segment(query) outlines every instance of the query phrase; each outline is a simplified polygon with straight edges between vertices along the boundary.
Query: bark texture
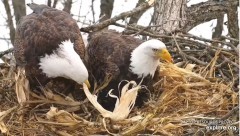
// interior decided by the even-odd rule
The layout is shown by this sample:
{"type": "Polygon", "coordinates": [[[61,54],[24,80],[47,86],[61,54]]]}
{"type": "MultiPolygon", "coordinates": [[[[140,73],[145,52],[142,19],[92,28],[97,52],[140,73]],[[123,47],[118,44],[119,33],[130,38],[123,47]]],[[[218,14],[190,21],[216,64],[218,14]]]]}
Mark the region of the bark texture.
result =
{"type": "Polygon", "coordinates": [[[10,7],[9,2],[8,0],[3,0],[3,2],[7,16],[7,23],[10,30],[10,38],[12,45],[14,43],[15,31],[14,24],[13,23],[11,11],[10,7]]]}
{"type": "Polygon", "coordinates": [[[154,13],[153,24],[155,25],[159,25],[159,27],[153,27],[153,31],[154,30],[160,33],[168,33],[180,28],[184,26],[186,22],[186,0],[158,0],[155,5],[154,8],[154,13]]]}
{"type": "Polygon", "coordinates": [[[212,39],[219,39],[221,37],[223,29],[224,17],[224,15],[221,16],[217,18],[217,23],[215,28],[213,29],[215,29],[212,35],[212,39]]]}
{"type": "MultiPolygon", "coordinates": [[[[232,14],[230,13],[236,12],[236,8],[238,5],[238,1],[234,0],[230,1],[212,1],[202,2],[191,6],[187,8],[187,21],[188,21],[184,27],[182,29],[187,32],[188,31],[192,29],[194,27],[202,23],[209,21],[213,19],[221,18],[222,15],[229,12],[230,11],[228,10],[234,11],[229,13],[232,14]],[[235,8],[234,10],[232,10],[232,7],[236,7],[235,8]]],[[[235,16],[235,22],[237,22],[237,19],[236,14],[232,16],[234,18],[235,16]]]]}
{"type": "MultiPolygon", "coordinates": [[[[239,32],[238,19],[238,15],[237,6],[239,5],[235,4],[238,1],[234,0],[228,0],[230,1],[230,5],[229,3],[228,8],[227,14],[228,20],[228,29],[230,37],[237,39],[239,39],[239,32]]],[[[235,45],[239,44],[235,42],[234,42],[235,45]]]]}
{"type": "Polygon", "coordinates": [[[99,22],[102,22],[106,20],[111,18],[113,8],[114,0],[101,0],[100,10],[100,14],[99,18],[100,18],[99,22]]]}
{"type": "Polygon", "coordinates": [[[20,0],[22,1],[16,0],[12,0],[13,8],[14,8],[14,12],[16,23],[17,24],[21,17],[26,15],[26,5],[25,0],[20,0]]]}
{"type": "Polygon", "coordinates": [[[186,7],[186,0],[159,0],[158,2],[157,0],[154,9],[154,15],[153,24],[155,25],[159,25],[159,27],[156,27],[152,29],[155,30],[161,33],[166,32],[171,32],[176,30],[180,30],[186,32],[190,30],[194,27],[202,23],[215,19],[221,19],[219,20],[220,22],[223,15],[223,14],[227,13],[229,22],[228,23],[228,27],[230,36],[234,38],[238,38],[238,32],[239,32],[237,16],[237,7],[239,3],[239,2],[235,0],[223,1],[213,1],[213,0],[192,5],[190,7],[186,7]]]}

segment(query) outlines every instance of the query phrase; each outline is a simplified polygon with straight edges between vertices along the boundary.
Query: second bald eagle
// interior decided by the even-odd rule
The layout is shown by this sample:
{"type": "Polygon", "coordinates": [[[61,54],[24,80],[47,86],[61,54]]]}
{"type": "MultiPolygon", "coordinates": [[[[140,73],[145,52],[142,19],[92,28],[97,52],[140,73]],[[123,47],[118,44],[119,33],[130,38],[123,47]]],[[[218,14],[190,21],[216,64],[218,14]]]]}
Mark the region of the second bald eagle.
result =
{"type": "MultiPolygon", "coordinates": [[[[97,82],[101,89],[98,95],[98,102],[105,108],[112,111],[113,110],[116,99],[114,98],[107,97],[107,94],[110,89],[114,89],[113,93],[116,95],[119,95],[118,86],[119,82],[123,80],[134,80],[138,83],[144,78],[142,85],[146,85],[147,87],[151,88],[152,84],[152,79],[156,71],[159,64],[159,60],[162,59],[172,63],[172,58],[167,49],[164,43],[158,40],[154,39],[145,42],[139,39],[129,36],[123,35],[115,31],[110,30],[96,33],[91,33],[89,36],[89,42],[87,47],[87,51],[86,55],[88,60],[88,69],[92,76],[92,81],[93,79],[97,82]]],[[[141,94],[141,90],[137,99],[136,104],[141,106],[143,103],[141,96],[146,95],[146,92],[141,94]]]]}

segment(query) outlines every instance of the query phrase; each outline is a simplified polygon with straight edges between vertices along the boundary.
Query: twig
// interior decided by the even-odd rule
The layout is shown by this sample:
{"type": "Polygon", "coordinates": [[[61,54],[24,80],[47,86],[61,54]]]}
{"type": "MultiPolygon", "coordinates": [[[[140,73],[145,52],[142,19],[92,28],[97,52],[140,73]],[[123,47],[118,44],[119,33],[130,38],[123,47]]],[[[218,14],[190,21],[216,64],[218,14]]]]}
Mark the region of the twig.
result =
{"type": "Polygon", "coordinates": [[[175,36],[172,36],[174,40],[175,44],[177,47],[179,51],[179,53],[183,58],[186,62],[187,58],[186,60],[186,54],[182,51],[177,42],[175,36]]]}
{"type": "Polygon", "coordinates": [[[81,0],[80,5],[80,6],[77,17],[78,17],[77,22],[81,21],[80,20],[80,16],[81,18],[80,14],[82,7],[82,0],[81,0]]]}
{"type": "Polygon", "coordinates": [[[239,40],[234,38],[225,36],[220,36],[223,38],[227,39],[231,41],[239,42],[239,40]]]}
{"type": "Polygon", "coordinates": [[[13,52],[13,50],[15,49],[11,48],[5,51],[1,52],[0,53],[0,58],[9,53],[13,52]]]}
{"type": "Polygon", "coordinates": [[[230,43],[222,41],[214,40],[212,40],[200,37],[190,34],[179,34],[179,36],[185,37],[189,37],[195,39],[207,42],[213,43],[216,42],[214,43],[219,43],[224,44],[230,46],[238,55],[238,50],[235,46],[230,43]]]}
{"type": "Polygon", "coordinates": [[[95,17],[94,4],[94,0],[92,0],[92,4],[91,7],[93,19],[93,25],[95,23],[95,19],[94,15],[95,17]]]}
{"type": "Polygon", "coordinates": [[[227,119],[234,114],[239,110],[239,105],[235,107],[225,115],[220,119],[224,120],[227,119]]]}
{"type": "Polygon", "coordinates": [[[8,38],[0,37],[0,40],[10,40],[10,38],[8,38]]]}
{"type": "Polygon", "coordinates": [[[239,64],[236,63],[232,61],[223,55],[220,56],[225,60],[223,61],[226,61],[230,63],[239,69],[239,64]]]}
{"type": "Polygon", "coordinates": [[[199,64],[205,66],[207,65],[207,63],[200,60],[192,56],[186,55],[186,59],[187,58],[198,63],[199,64]]]}

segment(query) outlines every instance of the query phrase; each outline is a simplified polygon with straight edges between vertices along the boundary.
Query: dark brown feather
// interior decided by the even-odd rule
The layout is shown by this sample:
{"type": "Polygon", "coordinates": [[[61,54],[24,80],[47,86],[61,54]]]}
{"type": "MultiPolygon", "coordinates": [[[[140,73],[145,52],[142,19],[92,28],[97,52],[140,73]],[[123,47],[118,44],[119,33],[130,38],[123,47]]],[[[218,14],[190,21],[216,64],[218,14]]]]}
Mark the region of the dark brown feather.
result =
{"type": "Polygon", "coordinates": [[[112,74],[115,79],[116,77],[119,81],[119,74],[125,74],[129,73],[129,68],[131,52],[140,44],[142,43],[142,41],[138,39],[136,39],[130,36],[122,35],[119,33],[115,31],[111,30],[107,31],[103,31],[98,33],[93,33],[89,35],[89,42],[87,48],[87,49],[88,67],[98,81],[100,81],[104,79],[105,74],[112,74]]]}
{"type": "MultiPolygon", "coordinates": [[[[50,54],[59,47],[59,44],[64,41],[70,39],[74,44],[74,49],[80,56],[83,60],[85,53],[85,48],[80,31],[76,22],[71,16],[71,15],[63,11],[58,10],[53,8],[51,8],[45,5],[39,5],[40,7],[32,13],[26,16],[22,17],[17,26],[16,33],[16,37],[14,45],[14,52],[16,60],[18,66],[25,66],[26,76],[30,81],[31,89],[40,85],[40,84],[44,86],[50,81],[52,80],[46,77],[39,68],[39,58],[47,54],[50,54]]],[[[69,83],[68,79],[62,78],[57,78],[53,80],[58,80],[64,84],[68,84],[69,83]]]]}

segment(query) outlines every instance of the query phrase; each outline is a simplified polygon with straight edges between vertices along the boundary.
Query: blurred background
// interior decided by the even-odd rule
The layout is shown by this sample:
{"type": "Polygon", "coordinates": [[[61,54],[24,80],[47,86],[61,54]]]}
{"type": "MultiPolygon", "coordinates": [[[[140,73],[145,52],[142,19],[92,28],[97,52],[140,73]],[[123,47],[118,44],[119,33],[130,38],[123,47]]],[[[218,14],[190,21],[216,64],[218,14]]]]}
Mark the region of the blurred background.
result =
{"type": "MultiPolygon", "coordinates": [[[[14,39],[14,35],[16,24],[21,17],[32,12],[30,8],[25,5],[32,2],[39,4],[45,4],[51,7],[66,11],[72,14],[73,18],[77,20],[79,27],[82,27],[91,25],[107,19],[114,16],[118,15],[123,12],[128,11],[138,6],[146,0],[79,0],[1,0],[0,7],[0,31],[1,29],[0,38],[0,51],[4,51],[12,47],[12,43],[14,39]],[[105,15],[105,17],[99,19],[99,17],[105,15]]],[[[206,38],[211,39],[214,33],[218,33],[218,35],[230,35],[235,38],[238,37],[238,29],[237,1],[213,0],[178,0],[173,2],[177,6],[185,8],[185,12],[196,12],[195,14],[200,16],[192,16],[191,19],[195,19],[194,24],[187,29],[188,32],[197,36],[206,38]],[[234,27],[236,34],[232,33],[228,33],[228,29],[230,29],[227,25],[234,27]],[[228,14],[234,14],[231,21],[233,25],[228,24],[228,14]],[[209,10],[204,12],[199,10],[204,10],[207,8],[201,6],[211,6],[209,10]],[[230,13],[228,9],[232,9],[230,13]],[[236,4],[229,4],[234,2],[236,4]],[[214,10],[214,5],[216,6],[214,10]]],[[[142,12],[135,16],[127,18],[123,20],[117,22],[121,24],[127,24],[136,23],[139,25],[145,26],[154,25],[162,21],[153,21],[154,15],[158,13],[156,6],[142,12]]],[[[112,25],[108,28],[117,30],[121,32],[124,28],[119,27],[112,25]]],[[[167,4],[171,4],[171,1],[166,1],[165,6],[167,4]]],[[[176,21],[180,22],[185,20],[177,19],[176,21]]],[[[185,13],[187,20],[189,13],[185,13]]],[[[164,0],[159,2],[159,4],[164,3],[164,0]]],[[[86,39],[87,34],[82,36],[86,39]]],[[[174,22],[174,20],[164,20],[174,22]]],[[[172,18],[171,16],[167,18],[172,18]]],[[[169,7],[172,5],[168,5],[169,7]]]]}

